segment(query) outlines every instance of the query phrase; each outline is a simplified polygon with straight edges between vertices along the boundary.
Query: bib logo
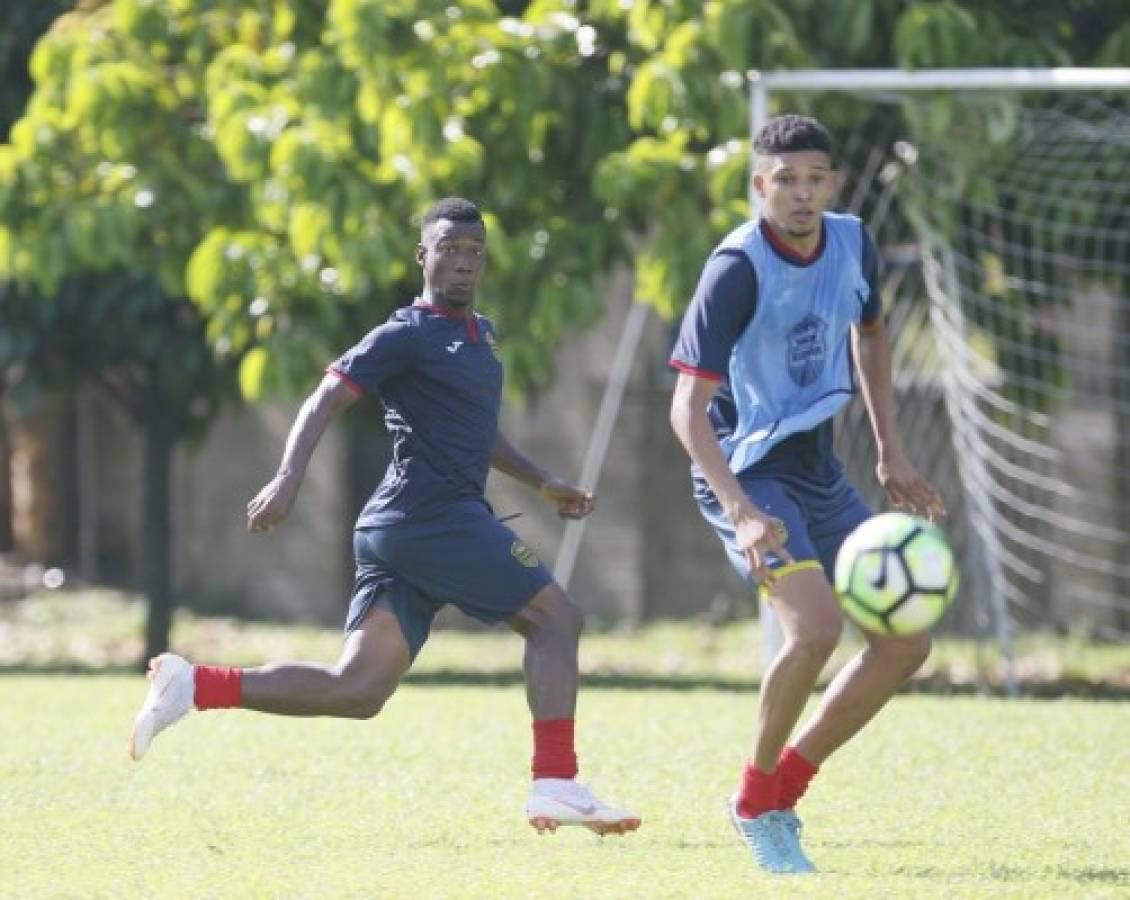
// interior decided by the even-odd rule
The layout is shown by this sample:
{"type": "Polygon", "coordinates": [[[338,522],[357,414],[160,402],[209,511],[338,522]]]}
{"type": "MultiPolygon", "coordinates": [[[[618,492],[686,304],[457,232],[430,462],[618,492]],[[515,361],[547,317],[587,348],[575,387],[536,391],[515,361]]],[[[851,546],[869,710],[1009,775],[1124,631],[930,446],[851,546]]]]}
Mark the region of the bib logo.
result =
{"type": "Polygon", "coordinates": [[[536,567],[539,563],[538,559],[532,550],[519,539],[516,539],[512,545],[511,552],[515,559],[523,566],[529,568],[536,567]]]}
{"type": "Polygon", "coordinates": [[[788,351],[788,367],[791,378],[798,386],[805,387],[815,382],[824,369],[826,354],[826,323],[816,315],[808,314],[787,333],[788,351]]]}

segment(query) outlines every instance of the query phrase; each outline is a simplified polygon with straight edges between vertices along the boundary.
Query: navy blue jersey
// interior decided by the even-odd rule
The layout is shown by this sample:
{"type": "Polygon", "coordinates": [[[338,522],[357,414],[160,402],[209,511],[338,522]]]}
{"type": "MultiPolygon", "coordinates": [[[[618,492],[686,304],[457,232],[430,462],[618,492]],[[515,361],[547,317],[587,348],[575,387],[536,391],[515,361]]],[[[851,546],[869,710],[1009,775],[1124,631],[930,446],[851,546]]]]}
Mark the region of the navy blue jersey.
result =
{"type": "Polygon", "coordinates": [[[428,518],[452,502],[467,499],[482,500],[497,434],[503,376],[491,322],[478,314],[469,317],[431,305],[417,304],[396,310],[386,323],[373,330],[326,369],[346,382],[354,391],[382,401],[385,408],[385,422],[393,444],[392,458],[384,477],[358,518],[357,528],[391,524],[409,518],[428,518]]]}
{"type": "MultiPolygon", "coordinates": [[[[731,357],[734,347],[751,322],[759,301],[757,276],[749,257],[738,248],[722,248],[707,260],[669,361],[675,369],[719,382],[719,388],[709,407],[709,418],[720,442],[733,435],[739,415],[729,381],[731,357]]],[[[833,453],[833,426],[830,418],[812,428],[792,434],[770,448],[763,458],[749,467],[748,475],[801,474],[823,480],[834,478],[842,468],[833,453]]],[[[877,321],[881,314],[878,254],[870,236],[862,226],[862,269],[870,291],[859,319],[864,325],[877,321]]],[[[825,250],[827,228],[822,230],[821,242],[811,256],[804,257],[783,245],[761,221],[761,231],[773,253],[786,265],[803,269],[819,262],[825,250]]]]}

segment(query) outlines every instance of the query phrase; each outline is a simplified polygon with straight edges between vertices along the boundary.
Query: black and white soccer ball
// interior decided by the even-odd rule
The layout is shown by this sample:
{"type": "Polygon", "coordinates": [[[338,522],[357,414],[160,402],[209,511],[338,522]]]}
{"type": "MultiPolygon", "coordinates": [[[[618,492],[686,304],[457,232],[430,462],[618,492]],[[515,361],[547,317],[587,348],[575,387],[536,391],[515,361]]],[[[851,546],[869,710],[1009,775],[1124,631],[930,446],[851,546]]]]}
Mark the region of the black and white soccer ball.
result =
{"type": "Polygon", "coordinates": [[[864,630],[882,634],[905,635],[926,631],[937,622],[954,598],[958,585],[958,572],[952,550],[943,532],[927,521],[899,512],[889,512],[874,516],[857,527],[844,542],[837,557],[835,569],[835,588],[845,613],[864,630]]]}

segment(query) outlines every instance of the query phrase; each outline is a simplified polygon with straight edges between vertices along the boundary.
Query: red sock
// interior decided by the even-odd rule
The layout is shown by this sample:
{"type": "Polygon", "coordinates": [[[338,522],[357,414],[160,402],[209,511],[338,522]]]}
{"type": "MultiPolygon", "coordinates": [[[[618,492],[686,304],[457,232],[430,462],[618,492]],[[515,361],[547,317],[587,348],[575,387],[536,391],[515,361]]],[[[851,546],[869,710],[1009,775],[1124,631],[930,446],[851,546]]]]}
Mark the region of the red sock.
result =
{"type": "Polygon", "coordinates": [[[237,707],[241,706],[242,672],[241,668],[221,666],[204,666],[196,665],[194,669],[195,692],[194,705],[199,710],[237,707]]]}
{"type": "Polygon", "coordinates": [[[767,773],[757,768],[751,760],[744,769],[738,797],[737,808],[738,813],[743,819],[756,818],[764,813],[778,808],[780,781],[778,772],[767,773]]]}
{"type": "Polygon", "coordinates": [[[807,760],[793,747],[785,747],[780,756],[777,771],[780,776],[781,785],[778,809],[792,809],[806,791],[811,780],[820,769],[807,760]]]}
{"type": "Polygon", "coordinates": [[[560,778],[573,779],[579,771],[574,746],[574,719],[565,719],[541,720],[533,721],[534,750],[532,762],[533,778],[560,778]]]}

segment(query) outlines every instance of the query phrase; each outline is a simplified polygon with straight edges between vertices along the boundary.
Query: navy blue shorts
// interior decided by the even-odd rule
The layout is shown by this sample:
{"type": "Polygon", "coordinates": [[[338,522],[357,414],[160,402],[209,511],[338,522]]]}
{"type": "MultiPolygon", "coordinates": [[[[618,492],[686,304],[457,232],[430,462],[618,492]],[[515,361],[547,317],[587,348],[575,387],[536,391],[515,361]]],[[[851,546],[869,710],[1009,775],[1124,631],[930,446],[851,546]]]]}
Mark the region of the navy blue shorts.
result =
{"type": "Polygon", "coordinates": [[[507,621],[554,579],[532,551],[509,529],[498,521],[483,502],[471,500],[453,504],[440,515],[420,522],[403,522],[390,526],[358,529],[354,532],[355,586],[345,625],[346,633],[356,629],[374,605],[387,603],[397,617],[413,660],[427,639],[435,615],[446,603],[489,625],[507,621]]]}
{"type": "MultiPolygon", "coordinates": [[[[758,477],[746,475],[740,478],[745,493],[760,510],[782,522],[787,532],[785,546],[795,563],[785,567],[776,555],[768,558],[770,568],[782,574],[802,569],[821,568],[829,579],[833,582],[836,555],[847,536],[873,513],[842,473],[837,479],[825,484],[787,476],[758,477]]],[[[746,559],[737,549],[734,529],[712,492],[696,494],[701,513],[713,527],[723,543],[731,563],[740,576],[752,585],[757,586],[746,559]]]]}

